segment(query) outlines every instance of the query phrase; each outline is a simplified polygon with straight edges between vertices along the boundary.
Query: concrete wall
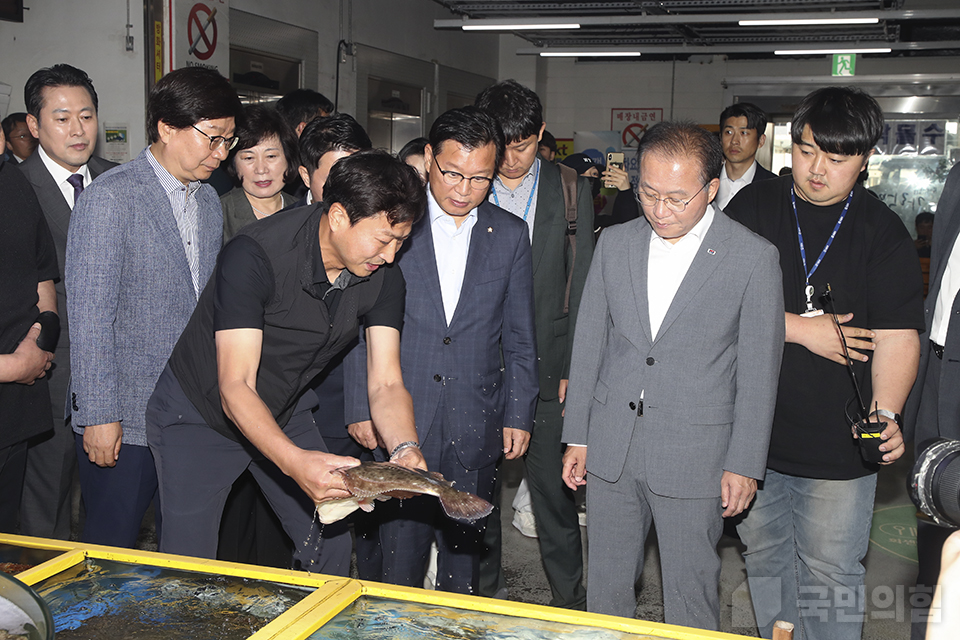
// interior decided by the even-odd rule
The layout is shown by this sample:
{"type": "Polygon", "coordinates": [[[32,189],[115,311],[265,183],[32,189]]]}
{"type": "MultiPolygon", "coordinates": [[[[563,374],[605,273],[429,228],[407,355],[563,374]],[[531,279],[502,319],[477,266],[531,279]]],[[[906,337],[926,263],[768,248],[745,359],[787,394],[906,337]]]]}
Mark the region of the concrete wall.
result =
{"type": "Polygon", "coordinates": [[[99,119],[102,131],[104,122],[129,124],[130,151],[132,155],[138,154],[146,140],[144,120],[145,116],[143,10],[135,0],[131,0],[131,33],[135,39],[134,52],[125,51],[126,3],[121,0],[85,0],[67,3],[62,0],[34,0],[24,12],[24,23],[0,22],[0,81],[13,87],[8,112],[24,111],[23,88],[27,79],[36,69],[65,62],[85,70],[91,76],[99,98],[99,119]]]}
{"type": "MultiPolygon", "coordinates": [[[[124,43],[127,3],[123,0],[32,0],[22,23],[0,22],[0,81],[13,87],[8,111],[24,111],[22,88],[28,77],[38,68],[66,61],[89,72],[100,96],[100,123],[128,122],[132,156],[146,143],[144,120],[145,105],[143,16],[142,3],[130,0],[135,51],[125,52],[124,43]]],[[[230,7],[318,32],[319,62],[318,89],[333,99],[337,69],[337,42],[342,39],[491,77],[498,76],[499,44],[498,35],[433,30],[433,19],[450,17],[440,6],[429,0],[269,0],[229,0],[230,7]]],[[[355,61],[349,55],[340,69],[341,110],[355,113],[355,61]]]]}
{"type": "MultiPolygon", "coordinates": [[[[822,76],[829,79],[831,62],[828,56],[814,59],[790,59],[763,61],[730,61],[721,56],[702,57],[698,60],[677,62],[582,62],[561,58],[546,59],[535,56],[516,56],[517,47],[531,45],[513,36],[503,36],[501,40],[500,78],[512,77],[537,90],[543,102],[548,129],[557,137],[572,137],[574,130],[610,130],[610,108],[662,108],[664,119],[691,119],[698,123],[715,124],[724,106],[724,82],[746,77],[777,77],[788,83],[791,77],[822,76]]],[[[857,77],[896,74],[956,74],[960,68],[960,60],[952,57],[931,57],[927,58],[880,58],[858,59],[857,77]]]]}

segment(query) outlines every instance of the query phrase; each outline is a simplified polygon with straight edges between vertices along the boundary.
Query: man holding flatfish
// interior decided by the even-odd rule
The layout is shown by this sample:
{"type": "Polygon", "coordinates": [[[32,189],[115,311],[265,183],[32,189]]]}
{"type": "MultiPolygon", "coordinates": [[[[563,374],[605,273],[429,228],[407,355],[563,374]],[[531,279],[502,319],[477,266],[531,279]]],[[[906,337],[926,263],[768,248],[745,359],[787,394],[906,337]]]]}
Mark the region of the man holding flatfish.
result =
{"type": "Polygon", "coordinates": [[[294,567],[336,575],[347,575],[352,544],[345,525],[315,526],[314,506],[326,500],[349,497],[341,470],[360,464],[357,459],[329,454],[312,418],[316,395],[304,392],[332,358],[355,338],[362,319],[368,348],[368,390],[371,413],[379,426],[379,437],[394,462],[403,467],[425,469],[414,425],[412,400],[402,381],[399,356],[406,286],[400,270],[389,266],[427,204],[417,172],[384,152],[366,151],[339,160],[330,171],[321,203],[279,213],[245,227],[221,251],[216,268],[157,385],[147,409],[147,435],[158,469],[162,523],[160,551],[214,559],[222,509],[233,481],[248,467],[295,544],[294,567]]]}

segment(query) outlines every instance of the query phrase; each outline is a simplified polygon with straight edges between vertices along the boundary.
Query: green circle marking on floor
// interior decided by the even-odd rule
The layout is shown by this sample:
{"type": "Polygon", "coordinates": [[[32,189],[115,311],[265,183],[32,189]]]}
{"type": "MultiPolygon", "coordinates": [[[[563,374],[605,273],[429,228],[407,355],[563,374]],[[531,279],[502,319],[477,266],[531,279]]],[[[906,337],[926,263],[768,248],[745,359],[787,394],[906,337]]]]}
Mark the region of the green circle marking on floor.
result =
{"type": "Polygon", "coordinates": [[[916,563],[917,559],[917,530],[916,507],[911,504],[880,508],[874,511],[870,537],[871,543],[888,553],[899,558],[916,563]]]}

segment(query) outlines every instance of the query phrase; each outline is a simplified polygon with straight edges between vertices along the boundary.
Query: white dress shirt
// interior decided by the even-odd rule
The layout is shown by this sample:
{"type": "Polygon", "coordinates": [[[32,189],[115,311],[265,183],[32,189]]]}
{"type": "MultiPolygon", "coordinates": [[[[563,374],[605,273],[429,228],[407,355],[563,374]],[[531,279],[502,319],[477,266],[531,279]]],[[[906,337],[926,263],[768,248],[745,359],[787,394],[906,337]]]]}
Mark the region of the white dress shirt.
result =
{"type": "Polygon", "coordinates": [[[710,204],[701,219],[685,236],[673,244],[655,234],[651,233],[647,270],[647,281],[649,317],[652,337],[656,338],[663,320],[689,268],[701,247],[702,240],[709,229],[715,216],[714,207],[710,204]]]}
{"type": "MultiPolygon", "coordinates": [[[[75,205],[74,192],[74,187],[67,180],[73,173],[58,164],[45,153],[42,146],[38,146],[37,150],[43,163],[55,181],[71,210],[71,212],[75,205]]],[[[87,165],[85,163],[76,173],[83,175],[83,183],[84,189],[91,184],[92,178],[87,165]]]]}
{"type": "Polygon", "coordinates": [[[432,235],[446,322],[449,327],[460,297],[472,231],[477,221],[477,208],[472,209],[458,228],[455,218],[442,211],[428,187],[428,214],[430,218],[432,235]]]}
{"type": "Polygon", "coordinates": [[[724,210],[729,202],[744,187],[752,182],[756,174],[757,164],[756,159],[740,178],[736,180],[732,180],[727,173],[727,164],[724,163],[720,176],[720,182],[716,198],[714,202],[720,210],[724,210]]]}
{"type": "Polygon", "coordinates": [[[960,288],[960,242],[955,241],[946,264],[934,310],[930,333],[930,340],[941,346],[945,345],[954,301],[960,288]]]}

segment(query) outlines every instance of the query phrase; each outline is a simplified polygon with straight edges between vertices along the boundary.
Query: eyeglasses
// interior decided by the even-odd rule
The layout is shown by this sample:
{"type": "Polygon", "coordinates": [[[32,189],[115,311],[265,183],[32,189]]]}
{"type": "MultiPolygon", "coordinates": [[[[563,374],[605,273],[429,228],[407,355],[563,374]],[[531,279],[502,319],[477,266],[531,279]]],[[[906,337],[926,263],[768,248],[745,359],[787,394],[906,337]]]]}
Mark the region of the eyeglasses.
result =
{"type": "Polygon", "coordinates": [[[433,156],[434,161],[442,175],[445,183],[450,186],[454,186],[459,185],[464,179],[468,180],[472,189],[477,190],[487,189],[492,183],[492,178],[480,176],[475,176],[468,178],[457,172],[451,171],[446,171],[441,168],[435,156],[433,156]]]}
{"type": "Polygon", "coordinates": [[[209,139],[209,147],[211,151],[215,151],[222,146],[228,151],[232,150],[239,141],[238,137],[210,136],[194,125],[191,125],[194,129],[209,139]]]}
{"type": "Polygon", "coordinates": [[[674,198],[658,198],[640,190],[634,195],[636,199],[642,206],[654,209],[658,202],[663,202],[665,207],[669,210],[675,213],[682,213],[690,202],[692,202],[703,190],[710,182],[703,185],[689,200],[684,201],[674,198]]]}

